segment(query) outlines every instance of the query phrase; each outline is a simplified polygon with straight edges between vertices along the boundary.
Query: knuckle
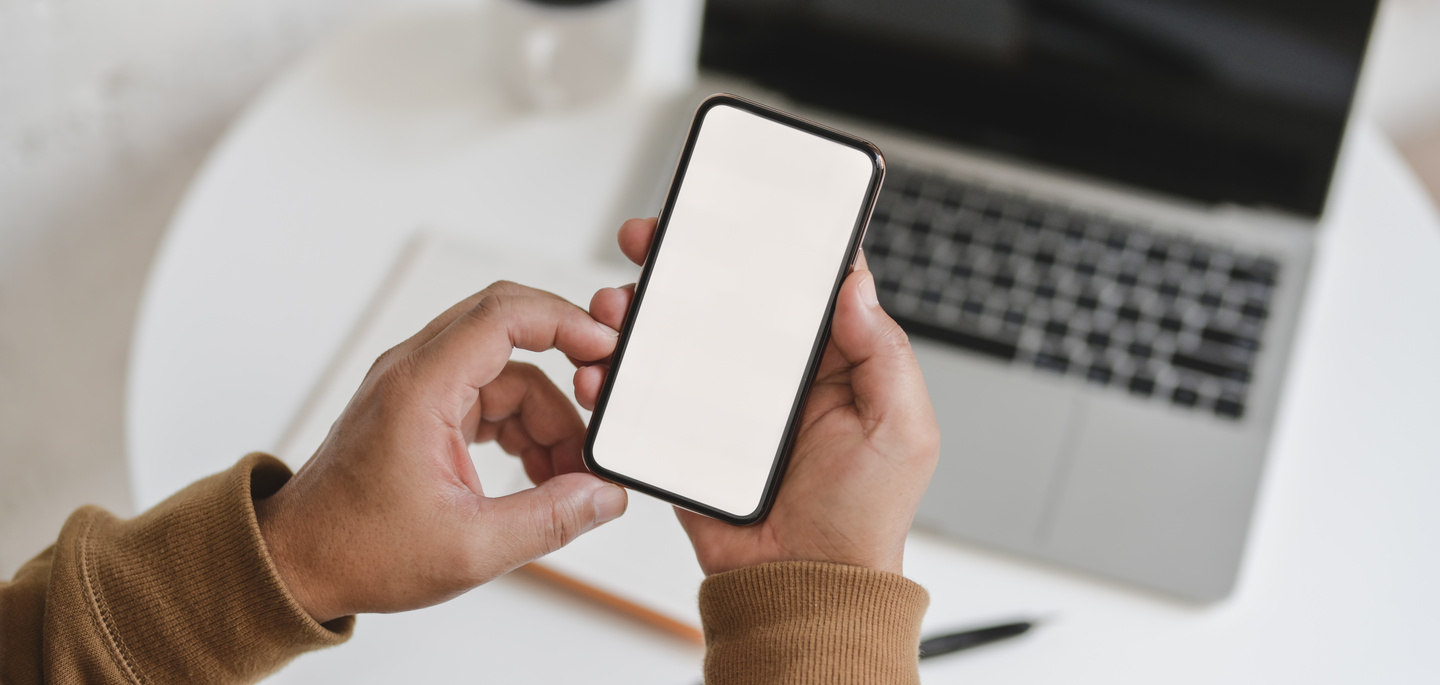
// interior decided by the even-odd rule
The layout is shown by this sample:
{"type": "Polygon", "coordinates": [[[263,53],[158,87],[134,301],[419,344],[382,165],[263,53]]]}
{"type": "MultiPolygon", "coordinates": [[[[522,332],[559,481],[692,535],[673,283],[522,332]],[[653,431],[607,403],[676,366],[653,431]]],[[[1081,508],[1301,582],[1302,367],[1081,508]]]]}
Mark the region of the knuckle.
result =
{"type": "Polygon", "coordinates": [[[497,294],[513,294],[523,289],[524,287],[512,281],[502,279],[494,282],[485,288],[482,292],[497,294]]]}
{"type": "Polygon", "coordinates": [[[937,458],[942,444],[942,437],[938,426],[931,420],[921,434],[920,446],[926,456],[932,458],[937,458]]]}
{"type": "Polygon", "coordinates": [[[414,375],[414,360],[408,356],[400,356],[380,370],[375,379],[375,386],[377,391],[386,395],[404,391],[410,385],[411,379],[414,375]]]}
{"type": "Polygon", "coordinates": [[[366,375],[368,377],[379,375],[394,364],[403,354],[399,350],[399,344],[388,349],[376,357],[366,375]]]}
{"type": "Polygon", "coordinates": [[[578,537],[582,531],[577,523],[580,519],[579,512],[575,503],[569,499],[552,500],[552,505],[549,509],[548,518],[542,525],[541,538],[547,553],[556,551],[567,545],[578,537]]]}
{"type": "Polygon", "coordinates": [[[891,319],[888,322],[886,337],[888,344],[898,348],[903,348],[907,350],[911,347],[909,335],[895,320],[891,319]]]}
{"type": "Polygon", "coordinates": [[[509,296],[502,291],[492,290],[493,286],[485,291],[485,295],[478,300],[475,305],[464,313],[465,318],[482,322],[497,315],[506,307],[509,296]]]}
{"type": "Polygon", "coordinates": [[[889,356],[905,359],[914,359],[914,352],[908,334],[898,324],[891,322],[889,329],[882,337],[880,344],[881,350],[889,356]]]}

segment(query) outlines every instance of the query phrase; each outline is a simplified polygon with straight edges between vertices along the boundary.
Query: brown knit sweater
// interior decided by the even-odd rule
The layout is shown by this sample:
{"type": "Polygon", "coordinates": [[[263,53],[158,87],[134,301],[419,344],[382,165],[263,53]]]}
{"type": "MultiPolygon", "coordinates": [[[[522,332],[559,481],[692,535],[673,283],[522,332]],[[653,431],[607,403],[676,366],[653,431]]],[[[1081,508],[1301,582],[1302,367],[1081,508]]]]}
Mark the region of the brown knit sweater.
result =
{"type": "MultiPolygon", "coordinates": [[[[0,683],[237,683],[258,680],[304,652],[345,642],[354,627],[353,616],[318,625],[289,595],[269,556],[255,519],[253,501],[273,494],[291,476],[284,464],[265,454],[251,454],[228,471],[201,480],[135,519],[123,521],[94,506],[80,509],[69,518],[56,544],[22,567],[11,583],[0,582],[0,683]]],[[[900,576],[853,567],[810,562],[786,562],[742,569],[709,577],[701,587],[700,604],[707,643],[706,682],[712,685],[735,683],[916,683],[919,624],[928,600],[923,589],[900,576]]]]}

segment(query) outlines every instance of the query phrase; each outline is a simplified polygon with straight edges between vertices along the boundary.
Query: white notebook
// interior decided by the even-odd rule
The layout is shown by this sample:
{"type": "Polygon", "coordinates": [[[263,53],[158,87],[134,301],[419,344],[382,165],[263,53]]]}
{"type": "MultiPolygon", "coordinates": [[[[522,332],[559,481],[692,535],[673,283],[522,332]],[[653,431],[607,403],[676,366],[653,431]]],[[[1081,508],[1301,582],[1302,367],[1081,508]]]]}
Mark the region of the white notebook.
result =
{"type": "MultiPolygon", "coordinates": [[[[494,251],[441,234],[419,233],[399,259],[392,273],[275,451],[290,467],[298,469],[317,449],[378,355],[413,334],[450,306],[497,280],[510,280],[553,292],[585,308],[596,289],[633,282],[639,270],[589,264],[558,264],[541,256],[494,251]]],[[[632,491],[626,515],[593,531],[529,569],[533,573],[696,641],[700,640],[697,594],[703,575],[670,506],[632,491]]],[[[531,486],[518,461],[492,443],[471,446],[471,453],[486,493],[496,497],[531,486]]],[[[536,353],[517,350],[512,357],[538,365],[573,400],[572,366],[560,352],[536,353]]]]}

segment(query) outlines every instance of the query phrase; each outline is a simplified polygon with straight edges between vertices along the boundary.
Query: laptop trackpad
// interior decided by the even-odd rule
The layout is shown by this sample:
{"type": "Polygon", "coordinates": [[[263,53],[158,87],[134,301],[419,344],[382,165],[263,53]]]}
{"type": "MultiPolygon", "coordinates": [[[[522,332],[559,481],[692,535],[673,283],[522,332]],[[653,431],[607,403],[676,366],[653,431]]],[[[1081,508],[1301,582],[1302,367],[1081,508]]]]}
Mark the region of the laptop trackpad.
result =
{"type": "Polygon", "coordinates": [[[1066,387],[1059,380],[1021,372],[927,340],[912,339],[934,404],[942,438],[941,454],[934,478],[917,515],[917,524],[935,531],[1016,549],[1032,548],[1050,495],[1068,425],[1079,396],[1078,390],[1066,387]]]}

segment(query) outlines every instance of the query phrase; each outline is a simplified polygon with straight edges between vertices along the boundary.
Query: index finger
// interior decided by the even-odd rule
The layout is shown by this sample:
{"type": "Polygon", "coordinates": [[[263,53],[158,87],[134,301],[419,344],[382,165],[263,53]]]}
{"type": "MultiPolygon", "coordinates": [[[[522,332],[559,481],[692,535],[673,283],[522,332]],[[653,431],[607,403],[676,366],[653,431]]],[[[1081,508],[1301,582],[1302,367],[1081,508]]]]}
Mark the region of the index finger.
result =
{"type": "Polygon", "coordinates": [[[638,265],[643,265],[652,244],[658,222],[658,218],[653,217],[645,219],[631,219],[624,222],[618,232],[617,240],[622,251],[631,261],[638,265]]]}
{"type": "Polygon", "coordinates": [[[453,394],[448,406],[468,407],[478,389],[493,381],[505,367],[514,348],[539,351],[555,348],[575,359],[590,361],[602,359],[613,352],[619,333],[595,321],[582,309],[549,293],[502,281],[487,288],[474,306],[460,314],[445,329],[415,351],[416,372],[423,388],[432,388],[453,394]]]}
{"type": "Polygon", "coordinates": [[[473,308],[482,300],[497,293],[512,289],[521,290],[533,295],[547,297],[560,301],[565,301],[556,294],[504,281],[498,281],[452,305],[409,338],[396,345],[392,351],[402,356],[421,347],[447,328],[464,313],[473,308]]]}

